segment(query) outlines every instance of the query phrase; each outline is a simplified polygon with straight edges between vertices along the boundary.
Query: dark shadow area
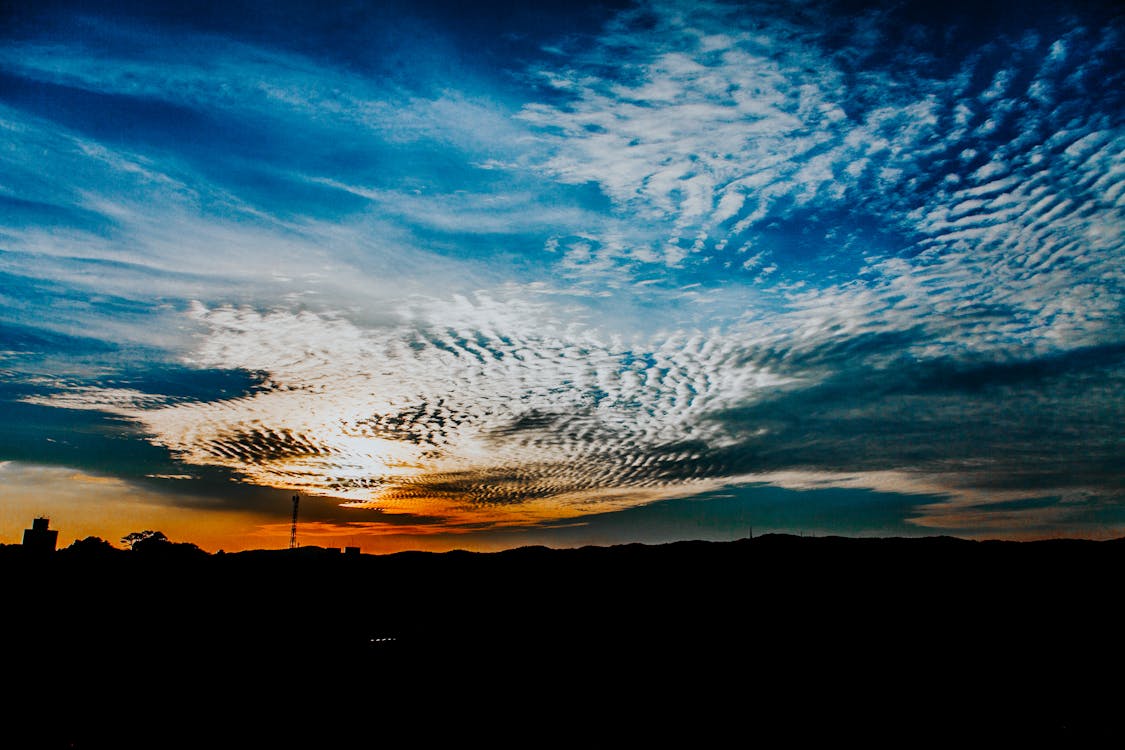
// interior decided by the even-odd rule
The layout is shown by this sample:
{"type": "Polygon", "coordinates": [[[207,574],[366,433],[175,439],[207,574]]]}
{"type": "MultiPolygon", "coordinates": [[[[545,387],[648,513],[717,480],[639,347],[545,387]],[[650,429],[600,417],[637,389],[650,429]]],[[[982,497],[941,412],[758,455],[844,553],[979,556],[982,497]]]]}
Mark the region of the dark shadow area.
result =
{"type": "Polygon", "coordinates": [[[1093,738],[1109,732],[1119,714],[1110,687],[1123,666],[1114,612],[1125,542],[971,542],[947,538],[861,539],[768,535],[752,540],[558,550],[530,547],[499,553],[348,555],[318,548],[211,555],[164,541],[125,552],[88,539],[45,558],[27,556],[20,547],[0,547],[0,573],[5,581],[5,671],[17,694],[6,707],[22,731],[33,730],[25,747],[122,747],[141,737],[149,747],[374,747],[396,737],[423,744],[450,739],[538,743],[547,737],[596,744],[682,739],[698,746],[771,737],[910,741],[915,737],[1093,738]]]}

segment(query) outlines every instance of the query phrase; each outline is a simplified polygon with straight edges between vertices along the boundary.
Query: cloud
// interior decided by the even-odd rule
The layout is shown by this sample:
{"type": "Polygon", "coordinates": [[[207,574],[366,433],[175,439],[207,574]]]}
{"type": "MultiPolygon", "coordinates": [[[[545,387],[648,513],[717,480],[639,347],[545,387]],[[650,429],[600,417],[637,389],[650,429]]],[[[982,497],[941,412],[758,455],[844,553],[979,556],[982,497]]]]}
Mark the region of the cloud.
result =
{"type": "Polygon", "coordinates": [[[1125,252],[1125,143],[1121,115],[1120,22],[1099,25],[1084,17],[971,30],[954,24],[938,46],[936,28],[900,9],[845,16],[817,3],[652,3],[617,12],[596,34],[546,39],[533,61],[436,90],[410,72],[384,79],[334,59],[212,34],[81,21],[100,47],[72,38],[17,40],[0,52],[7,87],[0,122],[10,143],[0,195],[14,218],[0,226],[6,329],[21,342],[7,362],[22,404],[117,415],[184,466],[225,470],[247,483],[335,498],[354,507],[439,518],[450,527],[529,524],[630,507],[756,480],[793,487],[794,477],[938,499],[914,520],[928,528],[996,528],[1033,515],[1062,524],[1076,506],[1016,505],[1052,494],[1106,508],[1118,502],[1125,252]],[[199,373],[241,373],[252,385],[227,394],[181,391],[127,377],[159,360],[199,373]],[[79,336],[99,336],[107,348],[80,352],[79,336]],[[173,47],[201,53],[168,59],[173,47]]]}
{"type": "Polygon", "coordinates": [[[597,337],[593,331],[567,331],[550,320],[550,309],[482,298],[424,309],[397,327],[381,331],[360,329],[344,319],[312,314],[261,313],[248,309],[195,307],[194,315],[211,331],[191,357],[194,366],[268,373],[265,382],[251,394],[215,401],[180,400],[126,389],[84,388],[26,399],[33,403],[110,412],[137,421],[151,440],[185,462],[231,468],[251,482],[368,503],[387,510],[468,516],[495,505],[512,505],[525,519],[613,502],[623,486],[664,495],[710,473],[698,465],[708,441],[722,445],[721,425],[708,425],[699,416],[782,382],[776,375],[698,334],[671,338],[643,353],[597,337]]]}
{"type": "Polygon", "coordinates": [[[194,313],[211,331],[194,355],[194,365],[268,373],[256,392],[218,401],[175,400],[125,390],[91,388],[32,398],[35,403],[108,411],[137,421],[152,440],[186,463],[226,467],[249,482],[338,498],[353,506],[437,516],[454,523],[520,524],[626,507],[750,480],[786,484],[787,471],[848,478],[838,485],[974,499],[1025,498],[1047,491],[1104,493],[1120,479],[1114,464],[1114,432],[1123,415],[1108,405],[1121,385],[1120,348],[1100,349],[1035,362],[967,368],[953,360],[903,366],[900,338],[841,338],[833,348],[819,338],[805,349],[772,350],[768,339],[753,340],[749,328],[725,340],[700,334],[670,338],[648,350],[600,339],[591,331],[553,328],[548,307],[521,308],[485,298],[427,311],[379,333],[321,315],[198,307],[194,313]],[[871,366],[888,355],[896,358],[893,368],[871,366]],[[1102,404],[1096,416],[1089,414],[1089,402],[1102,404]]]}
{"type": "Polygon", "coordinates": [[[846,21],[829,18],[824,27],[793,24],[799,9],[773,16],[748,16],[733,6],[705,4],[689,15],[674,4],[657,4],[624,16],[580,66],[549,78],[562,94],[562,103],[527,105],[521,116],[553,139],[555,154],[541,167],[559,180],[598,183],[619,209],[665,226],[664,253],[589,253],[597,239],[571,245],[572,269],[604,273],[606,259],[629,268],[662,262],[674,268],[714,264],[747,271],[741,282],[794,295],[794,307],[831,309],[825,298],[852,306],[870,299],[872,320],[881,314],[902,329],[924,319],[932,336],[922,347],[1002,349],[1006,346],[1085,346],[1120,334],[1122,213],[1124,135],[1109,120],[1113,106],[1091,97],[1091,71],[1121,77],[1108,56],[1119,30],[1072,28],[1044,61],[1048,41],[1020,38],[989,43],[951,76],[935,78],[915,62],[920,50],[904,44],[857,82],[848,61],[873,57],[890,31],[873,23],[855,47],[833,48],[825,39],[846,21]],[[1009,57],[981,92],[985,61],[1003,52],[1009,57]],[[1055,96],[1046,105],[1026,96],[1035,85],[1051,86],[1055,96]],[[1080,45],[1087,54],[1066,59],[1059,50],[1080,45]],[[653,26],[642,35],[632,31],[642,17],[653,26]],[[819,260],[810,273],[804,254],[819,260]],[[941,175],[949,187],[932,184],[941,175]]]}
{"type": "MultiPolygon", "coordinates": [[[[0,157],[0,200],[11,206],[0,229],[0,270],[12,275],[11,308],[31,308],[25,318],[56,332],[73,335],[93,324],[115,342],[155,345],[163,341],[175,352],[185,341],[175,321],[154,325],[155,316],[183,311],[190,299],[264,306],[279,299],[316,308],[324,300],[362,305],[373,297],[389,301],[436,283],[446,288],[474,287],[482,276],[497,276],[473,256],[496,252],[485,242],[466,254],[466,237],[502,233],[534,251],[541,246],[546,224],[586,222],[589,212],[557,195],[550,210],[539,195],[551,187],[521,181],[496,164],[516,161],[527,134],[492,98],[451,90],[424,92],[312,57],[220,36],[84,16],[50,36],[9,39],[0,51],[0,70],[6,82],[0,102],[0,121],[11,146],[0,157]],[[48,305],[43,295],[34,292],[46,282],[52,287],[48,305]]],[[[518,246],[501,250],[510,258],[522,254],[518,246]]]]}

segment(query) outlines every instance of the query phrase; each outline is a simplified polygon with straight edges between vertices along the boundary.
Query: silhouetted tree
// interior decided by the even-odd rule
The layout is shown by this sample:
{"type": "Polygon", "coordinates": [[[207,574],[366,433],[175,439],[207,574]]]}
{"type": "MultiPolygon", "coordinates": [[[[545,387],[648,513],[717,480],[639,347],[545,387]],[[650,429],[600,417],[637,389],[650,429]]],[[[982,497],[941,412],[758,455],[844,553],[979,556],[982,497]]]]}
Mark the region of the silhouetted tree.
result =
{"type": "Polygon", "coordinates": [[[171,543],[162,531],[147,530],[129,533],[123,537],[120,542],[132,550],[137,549],[137,544],[142,544],[142,547],[150,544],[171,543]]]}
{"type": "Polygon", "coordinates": [[[132,552],[143,555],[151,559],[172,560],[180,561],[196,557],[208,556],[206,552],[193,543],[187,542],[174,543],[170,540],[160,531],[146,530],[131,533],[122,538],[122,543],[127,544],[132,552]]]}
{"type": "Polygon", "coordinates": [[[84,558],[104,558],[119,554],[123,551],[115,547],[107,541],[95,536],[89,536],[81,540],[77,540],[60,552],[67,556],[74,556],[84,558]]]}

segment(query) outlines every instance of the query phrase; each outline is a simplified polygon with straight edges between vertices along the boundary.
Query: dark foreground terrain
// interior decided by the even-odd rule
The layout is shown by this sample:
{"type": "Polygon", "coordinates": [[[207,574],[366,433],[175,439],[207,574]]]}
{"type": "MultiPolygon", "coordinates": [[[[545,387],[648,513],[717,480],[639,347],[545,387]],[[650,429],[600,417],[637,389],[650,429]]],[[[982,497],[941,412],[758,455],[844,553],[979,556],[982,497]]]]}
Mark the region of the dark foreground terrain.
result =
{"type": "Polygon", "coordinates": [[[796,743],[809,738],[910,743],[925,739],[1112,738],[1123,720],[1121,598],[1125,542],[976,543],[950,539],[860,540],[766,536],[751,541],[557,550],[529,548],[494,554],[447,553],[349,557],[314,548],[207,556],[169,547],[149,553],[66,550],[35,559],[12,547],[0,549],[0,575],[4,582],[3,673],[13,696],[2,704],[7,747],[345,747],[426,746],[448,741],[533,746],[572,742],[584,747],[678,741],[700,746],[796,743]]]}

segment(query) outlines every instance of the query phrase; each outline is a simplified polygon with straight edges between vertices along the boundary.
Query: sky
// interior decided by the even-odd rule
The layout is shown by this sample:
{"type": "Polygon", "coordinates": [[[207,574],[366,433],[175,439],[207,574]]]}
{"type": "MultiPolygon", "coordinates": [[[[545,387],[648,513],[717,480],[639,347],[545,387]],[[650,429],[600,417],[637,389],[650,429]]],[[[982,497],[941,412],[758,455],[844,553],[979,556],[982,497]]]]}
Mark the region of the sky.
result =
{"type": "Polygon", "coordinates": [[[0,542],[16,543],[34,515],[49,515],[63,542],[151,528],[213,551],[286,546],[292,494],[301,496],[300,543],[381,551],[743,538],[752,532],[1024,539],[1125,536],[1125,24],[1115,3],[857,2],[197,2],[12,2],[0,3],[0,542]]]}

